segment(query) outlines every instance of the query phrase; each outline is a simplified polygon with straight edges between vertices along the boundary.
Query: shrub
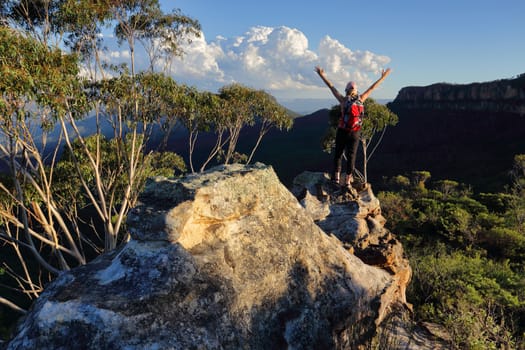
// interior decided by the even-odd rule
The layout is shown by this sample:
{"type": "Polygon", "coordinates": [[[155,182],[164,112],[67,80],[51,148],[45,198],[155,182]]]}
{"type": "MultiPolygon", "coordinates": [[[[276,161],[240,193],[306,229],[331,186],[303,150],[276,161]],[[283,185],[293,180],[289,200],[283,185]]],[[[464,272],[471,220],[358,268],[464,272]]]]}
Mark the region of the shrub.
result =
{"type": "Polygon", "coordinates": [[[415,304],[418,318],[436,321],[444,325],[449,329],[456,345],[461,348],[478,349],[498,348],[513,345],[512,338],[513,329],[504,315],[517,311],[524,306],[524,301],[519,296],[517,291],[523,289],[525,285],[522,277],[514,272],[507,263],[496,263],[475,253],[468,256],[461,252],[445,253],[445,247],[442,245],[437,248],[437,253],[429,255],[419,253],[411,257],[411,263],[414,269],[414,277],[412,285],[408,288],[408,298],[415,304]]]}

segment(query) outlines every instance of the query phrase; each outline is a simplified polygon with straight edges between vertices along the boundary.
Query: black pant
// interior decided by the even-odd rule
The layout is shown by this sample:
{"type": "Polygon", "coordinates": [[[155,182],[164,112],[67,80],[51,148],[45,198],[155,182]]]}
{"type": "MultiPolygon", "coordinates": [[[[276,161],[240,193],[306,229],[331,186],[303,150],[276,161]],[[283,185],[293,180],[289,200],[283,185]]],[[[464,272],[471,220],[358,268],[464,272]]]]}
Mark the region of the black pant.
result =
{"type": "Polygon", "coordinates": [[[355,167],[355,163],[357,151],[359,143],[360,135],[361,131],[347,131],[344,129],[338,128],[336,134],[335,146],[334,161],[334,175],[341,172],[342,168],[342,159],[344,151],[346,150],[347,161],[346,174],[349,175],[353,174],[355,167]]]}

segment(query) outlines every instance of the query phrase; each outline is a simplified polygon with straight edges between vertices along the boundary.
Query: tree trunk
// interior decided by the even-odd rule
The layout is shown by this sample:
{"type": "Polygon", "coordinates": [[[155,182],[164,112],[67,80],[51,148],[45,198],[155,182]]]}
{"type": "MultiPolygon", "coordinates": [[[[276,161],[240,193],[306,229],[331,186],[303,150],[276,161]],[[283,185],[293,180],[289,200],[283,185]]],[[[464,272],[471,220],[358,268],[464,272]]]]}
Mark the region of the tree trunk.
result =
{"type": "Polygon", "coordinates": [[[363,172],[364,180],[363,180],[365,184],[368,182],[367,177],[367,162],[368,164],[367,155],[367,143],[365,139],[362,139],[361,141],[363,153],[363,172]]]}

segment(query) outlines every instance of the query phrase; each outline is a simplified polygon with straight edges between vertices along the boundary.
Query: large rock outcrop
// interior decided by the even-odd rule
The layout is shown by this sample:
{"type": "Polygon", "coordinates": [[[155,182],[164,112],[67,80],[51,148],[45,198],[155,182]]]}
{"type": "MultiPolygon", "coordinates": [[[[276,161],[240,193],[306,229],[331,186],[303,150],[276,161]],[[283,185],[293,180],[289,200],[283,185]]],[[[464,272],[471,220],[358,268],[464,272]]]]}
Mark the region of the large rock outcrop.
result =
{"type": "MultiPolygon", "coordinates": [[[[402,244],[384,226],[386,220],[382,215],[379,200],[375,197],[369,184],[360,188],[359,197],[355,200],[347,194],[333,191],[328,176],[322,173],[304,172],[295,179],[291,190],[314,220],[326,234],[336,236],[347,249],[362,260],[366,264],[378,267],[390,273],[392,277],[392,283],[381,297],[387,301],[381,305],[387,308],[398,302],[407,305],[405,295],[406,287],[410,280],[412,271],[408,261],[404,255],[402,244]]],[[[382,309],[378,320],[382,320],[387,311],[382,309]]]]}
{"type": "Polygon", "coordinates": [[[402,349],[433,349],[439,345],[422,332],[413,331],[405,316],[408,311],[404,290],[410,277],[410,268],[397,241],[384,227],[379,205],[370,189],[364,191],[358,201],[331,194],[323,174],[305,174],[298,179],[293,190],[305,207],[280,182],[271,167],[258,164],[248,167],[237,165],[217,168],[205,173],[181,179],[157,178],[148,183],[138,205],[130,214],[128,222],[131,240],[115,251],[101,256],[87,265],[65,272],[49,285],[21,323],[7,349],[357,349],[373,342],[380,343],[379,336],[402,349]]]}

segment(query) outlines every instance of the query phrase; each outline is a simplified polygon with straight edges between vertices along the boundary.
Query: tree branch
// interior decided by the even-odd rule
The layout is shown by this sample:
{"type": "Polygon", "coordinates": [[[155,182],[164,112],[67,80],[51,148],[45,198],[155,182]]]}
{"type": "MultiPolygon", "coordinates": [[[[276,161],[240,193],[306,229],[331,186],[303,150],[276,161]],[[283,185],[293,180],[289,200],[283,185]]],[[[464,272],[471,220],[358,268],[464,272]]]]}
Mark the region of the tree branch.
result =
{"type": "Polygon", "coordinates": [[[10,308],[15,311],[25,315],[27,312],[28,311],[18,306],[12,302],[2,297],[0,297],[0,304],[2,304],[10,308]]]}

